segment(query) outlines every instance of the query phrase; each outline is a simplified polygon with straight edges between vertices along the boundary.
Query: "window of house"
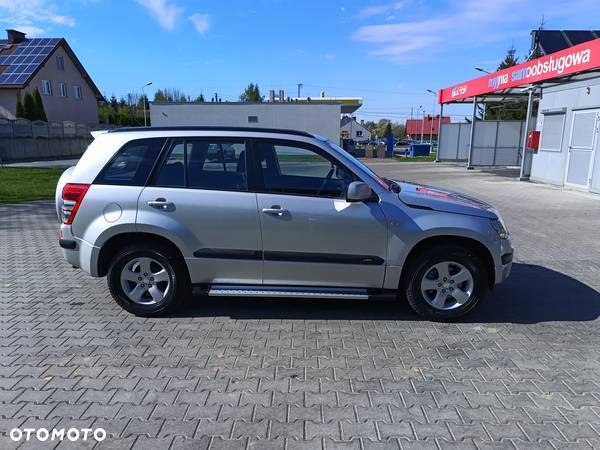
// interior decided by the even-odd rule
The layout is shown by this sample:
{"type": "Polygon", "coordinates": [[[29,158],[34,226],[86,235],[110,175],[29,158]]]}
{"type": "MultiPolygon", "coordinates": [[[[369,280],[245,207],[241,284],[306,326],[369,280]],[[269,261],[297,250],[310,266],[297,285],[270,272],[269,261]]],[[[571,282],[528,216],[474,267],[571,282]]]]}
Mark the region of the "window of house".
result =
{"type": "Polygon", "coordinates": [[[362,137],[363,135],[363,131],[361,130],[357,130],[356,133],[356,137],[362,137]]]}
{"type": "Polygon", "coordinates": [[[564,124],[565,120],[565,113],[554,113],[552,114],[544,114],[541,136],[540,150],[551,151],[561,151],[564,124]]]}
{"type": "Polygon", "coordinates": [[[59,82],[59,88],[60,96],[63,97],[67,97],[67,88],[66,84],[61,82],[60,84],[59,82]]]}
{"type": "Polygon", "coordinates": [[[151,138],[149,139],[139,139],[128,142],[107,165],[102,171],[94,183],[98,184],[143,186],[146,182],[152,168],[164,143],[165,139],[161,138],[151,138]]]}
{"type": "Polygon", "coordinates": [[[73,90],[74,98],[79,100],[82,99],[82,91],[80,86],[75,85],[74,87],[73,85],[73,90]]]}
{"type": "Polygon", "coordinates": [[[45,95],[52,95],[52,91],[51,82],[48,80],[42,80],[42,93],[45,95]]]}
{"type": "Polygon", "coordinates": [[[64,72],[65,70],[64,60],[63,56],[57,56],[56,60],[57,62],[57,67],[58,71],[64,72]]]}
{"type": "Polygon", "coordinates": [[[248,122],[251,123],[258,123],[258,116],[248,116],[248,122]]]}
{"type": "Polygon", "coordinates": [[[345,196],[349,184],[356,180],[355,176],[340,164],[321,153],[318,149],[310,147],[302,147],[291,144],[268,141],[258,141],[257,146],[258,154],[261,160],[261,168],[264,191],[275,193],[339,198],[345,196]]]}

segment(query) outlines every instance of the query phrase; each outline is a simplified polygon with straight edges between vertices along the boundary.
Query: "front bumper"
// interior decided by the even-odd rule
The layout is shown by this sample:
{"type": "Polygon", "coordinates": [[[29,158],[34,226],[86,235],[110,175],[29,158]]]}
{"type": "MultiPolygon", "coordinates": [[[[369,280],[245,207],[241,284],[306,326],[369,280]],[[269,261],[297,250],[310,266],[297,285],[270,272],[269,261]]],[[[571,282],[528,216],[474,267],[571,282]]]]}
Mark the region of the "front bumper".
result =
{"type": "Polygon", "coordinates": [[[501,240],[498,258],[496,258],[495,273],[495,284],[499,284],[506,280],[510,274],[512,266],[514,251],[511,244],[510,239],[504,239],[506,240],[501,240]]]}

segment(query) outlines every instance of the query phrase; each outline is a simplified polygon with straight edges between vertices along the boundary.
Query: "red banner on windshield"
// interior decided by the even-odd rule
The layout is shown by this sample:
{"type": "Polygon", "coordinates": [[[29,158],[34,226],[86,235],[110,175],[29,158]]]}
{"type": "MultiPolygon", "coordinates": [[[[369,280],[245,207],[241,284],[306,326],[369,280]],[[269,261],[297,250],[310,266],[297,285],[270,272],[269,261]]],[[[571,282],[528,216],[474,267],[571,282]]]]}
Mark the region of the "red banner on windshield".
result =
{"type": "Polygon", "coordinates": [[[599,38],[527,62],[450,87],[440,90],[438,99],[440,103],[447,103],[470,97],[477,96],[509,88],[546,80],[600,67],[600,38],[599,38]]]}

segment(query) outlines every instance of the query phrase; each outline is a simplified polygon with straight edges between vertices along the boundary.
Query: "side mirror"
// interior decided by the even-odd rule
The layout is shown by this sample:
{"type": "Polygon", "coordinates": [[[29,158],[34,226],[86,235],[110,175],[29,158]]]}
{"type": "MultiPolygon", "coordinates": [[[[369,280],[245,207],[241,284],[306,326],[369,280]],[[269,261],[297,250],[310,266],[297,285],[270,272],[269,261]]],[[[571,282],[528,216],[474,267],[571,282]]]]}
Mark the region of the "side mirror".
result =
{"type": "Polygon", "coordinates": [[[360,181],[355,181],[349,184],[346,197],[346,202],[360,202],[365,201],[371,198],[372,194],[372,190],[368,184],[360,181]]]}

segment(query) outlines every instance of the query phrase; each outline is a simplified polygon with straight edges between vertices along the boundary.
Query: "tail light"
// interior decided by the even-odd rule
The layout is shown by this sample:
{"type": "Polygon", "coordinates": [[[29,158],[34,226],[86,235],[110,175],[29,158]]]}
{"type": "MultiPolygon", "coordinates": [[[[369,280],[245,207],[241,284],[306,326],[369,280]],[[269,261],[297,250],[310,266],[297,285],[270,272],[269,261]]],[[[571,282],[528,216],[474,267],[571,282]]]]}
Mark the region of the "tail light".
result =
{"type": "Polygon", "coordinates": [[[62,193],[62,200],[63,204],[62,211],[62,219],[63,223],[68,225],[72,224],[78,209],[86,193],[90,186],[89,184],[85,184],[67,183],[64,187],[62,193]]]}

